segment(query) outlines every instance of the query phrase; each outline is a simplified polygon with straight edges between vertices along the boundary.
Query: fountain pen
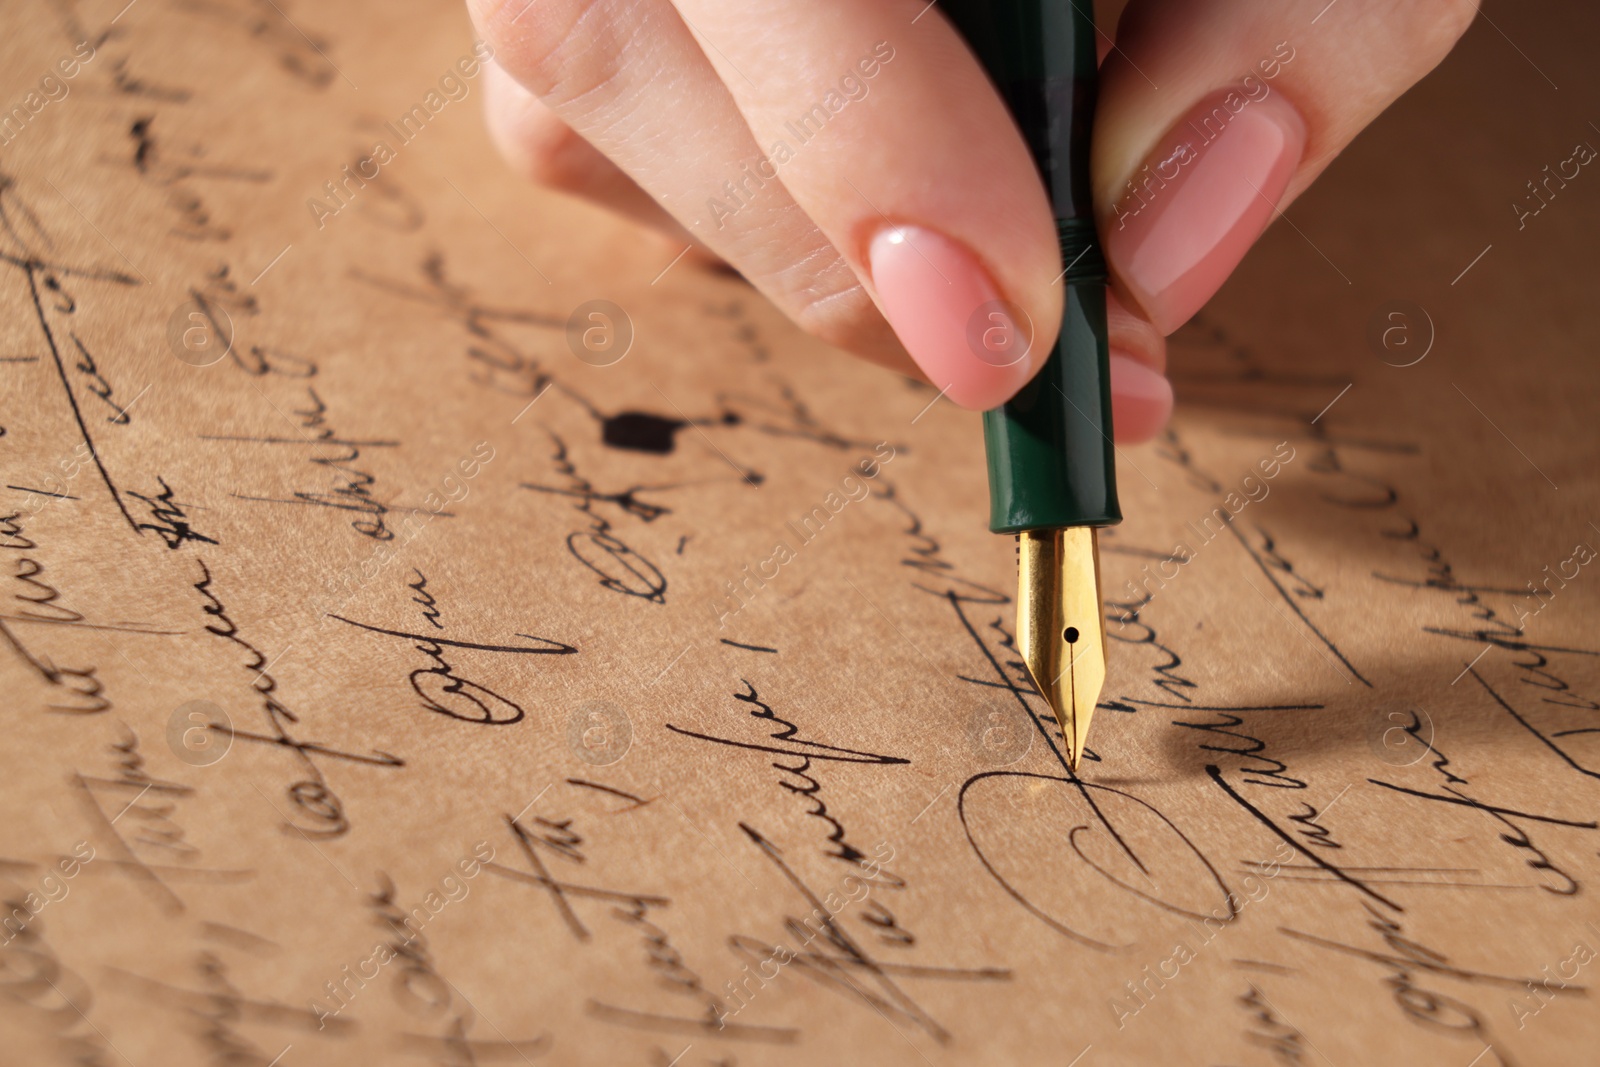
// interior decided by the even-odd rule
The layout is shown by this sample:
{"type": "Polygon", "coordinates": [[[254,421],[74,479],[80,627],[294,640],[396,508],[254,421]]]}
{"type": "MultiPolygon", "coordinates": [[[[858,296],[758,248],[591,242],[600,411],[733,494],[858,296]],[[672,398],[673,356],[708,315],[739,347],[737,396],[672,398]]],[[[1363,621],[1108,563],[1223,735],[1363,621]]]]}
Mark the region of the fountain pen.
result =
{"type": "Polygon", "coordinates": [[[983,415],[991,504],[991,531],[1016,535],[1018,572],[1017,647],[1035,686],[1060,724],[1071,769],[1076,771],[1106,674],[1106,642],[1101,608],[1097,529],[1122,520],[1116,492],[1106,315],[1106,268],[1096,237],[1088,159],[1097,89],[1096,29],[1088,0],[947,0],[941,7],[982,63],[1016,120],[1051,198],[1062,256],[1065,303],[1059,338],[1045,365],[1010,402],[983,415]]]}

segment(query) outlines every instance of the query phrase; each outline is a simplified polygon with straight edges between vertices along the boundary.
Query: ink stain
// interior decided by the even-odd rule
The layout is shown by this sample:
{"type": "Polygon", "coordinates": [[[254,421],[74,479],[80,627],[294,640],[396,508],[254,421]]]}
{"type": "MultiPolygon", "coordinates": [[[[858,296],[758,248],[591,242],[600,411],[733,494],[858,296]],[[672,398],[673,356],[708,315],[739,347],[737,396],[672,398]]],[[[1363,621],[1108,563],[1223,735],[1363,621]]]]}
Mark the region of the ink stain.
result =
{"type": "MultiPolygon", "coordinates": [[[[607,413],[568,384],[553,381],[552,386],[581,406],[601,427],[601,444],[610,449],[660,456],[673,455],[678,449],[680,433],[687,428],[720,427],[745,427],[770,436],[794,437],[842,450],[858,447],[875,447],[873,442],[856,441],[822,428],[789,386],[780,383],[783,403],[733,395],[718,395],[719,412],[702,417],[668,416],[638,409],[607,413]],[[735,399],[763,411],[770,410],[780,416],[780,421],[768,422],[760,415],[753,418],[734,409],[735,399]]],[[[714,443],[711,447],[733,467],[743,481],[756,488],[767,480],[759,472],[741,467],[714,443]]],[[[898,453],[908,450],[904,444],[892,446],[898,453]]]]}
{"type": "Polygon", "coordinates": [[[710,424],[714,425],[735,426],[742,422],[741,415],[730,411],[710,420],[689,420],[668,417],[641,411],[626,411],[601,417],[603,443],[609,447],[660,455],[671,455],[677,447],[677,435],[683,430],[693,426],[710,424]]]}

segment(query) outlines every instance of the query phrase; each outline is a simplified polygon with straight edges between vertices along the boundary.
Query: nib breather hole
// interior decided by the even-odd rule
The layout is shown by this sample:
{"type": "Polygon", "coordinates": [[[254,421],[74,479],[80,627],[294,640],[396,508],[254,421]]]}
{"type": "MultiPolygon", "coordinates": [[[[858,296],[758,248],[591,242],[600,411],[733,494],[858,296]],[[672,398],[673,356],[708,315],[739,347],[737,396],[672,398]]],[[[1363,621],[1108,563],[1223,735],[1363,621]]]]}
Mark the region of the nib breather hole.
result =
{"type": "Polygon", "coordinates": [[[1069,626],[1065,630],[1063,634],[1064,640],[1070,644],[1075,644],[1078,640],[1080,635],[1077,628],[1069,626]]]}

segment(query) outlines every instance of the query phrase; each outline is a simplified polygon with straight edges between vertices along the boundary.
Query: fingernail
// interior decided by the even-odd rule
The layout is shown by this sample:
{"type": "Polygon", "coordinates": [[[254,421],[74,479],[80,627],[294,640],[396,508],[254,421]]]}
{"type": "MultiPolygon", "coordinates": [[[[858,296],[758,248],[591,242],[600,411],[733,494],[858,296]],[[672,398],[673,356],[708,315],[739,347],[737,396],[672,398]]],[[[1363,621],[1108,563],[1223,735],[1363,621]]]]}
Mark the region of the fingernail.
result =
{"type": "Polygon", "coordinates": [[[931,383],[955,403],[969,409],[986,410],[1006,402],[1030,377],[1033,329],[1023,309],[1006,301],[982,265],[966,246],[934,230],[908,225],[891,225],[875,234],[868,249],[869,268],[879,304],[896,335],[931,383]]]}
{"type": "Polygon", "coordinates": [[[1221,91],[1199,105],[1170,131],[1125,188],[1107,224],[1106,252],[1117,275],[1161,332],[1170,333],[1191,317],[1220,287],[1271,220],[1277,204],[1301,159],[1305,140],[1305,122],[1286,98],[1257,82],[1269,94],[1256,99],[1238,89],[1221,91]]]}
{"type": "Polygon", "coordinates": [[[1172,387],[1166,377],[1135,358],[1113,351],[1109,356],[1115,437],[1120,443],[1138,443],[1152,439],[1164,428],[1170,417],[1174,402],[1172,387]]]}

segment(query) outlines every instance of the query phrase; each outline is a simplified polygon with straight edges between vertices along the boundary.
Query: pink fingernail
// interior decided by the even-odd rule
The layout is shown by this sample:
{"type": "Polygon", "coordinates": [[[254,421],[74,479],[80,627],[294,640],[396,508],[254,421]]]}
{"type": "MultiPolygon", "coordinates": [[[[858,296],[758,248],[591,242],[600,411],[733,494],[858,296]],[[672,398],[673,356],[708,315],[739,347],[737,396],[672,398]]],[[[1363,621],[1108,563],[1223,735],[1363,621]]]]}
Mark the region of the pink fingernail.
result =
{"type": "Polygon", "coordinates": [[[1105,248],[1114,270],[1161,332],[1170,333],[1188,319],[1217,291],[1273,217],[1275,208],[1303,156],[1305,122],[1286,98],[1257,81],[1266,94],[1257,98],[1237,89],[1222,91],[1207,99],[1174,127],[1128,184],[1107,225],[1105,248]]]}
{"type": "Polygon", "coordinates": [[[1139,360],[1114,351],[1109,355],[1113,409],[1113,424],[1117,441],[1123,443],[1138,443],[1154,438],[1165,426],[1173,410],[1174,398],[1170,383],[1164,376],[1139,360]]]}
{"type": "Polygon", "coordinates": [[[964,245],[928,228],[892,225],[876,233],[867,250],[873,285],[883,312],[897,336],[931,383],[961,407],[983,411],[1006,402],[1028,379],[1032,368],[1032,326],[1022,308],[1005,301],[984,267],[964,245]]]}

